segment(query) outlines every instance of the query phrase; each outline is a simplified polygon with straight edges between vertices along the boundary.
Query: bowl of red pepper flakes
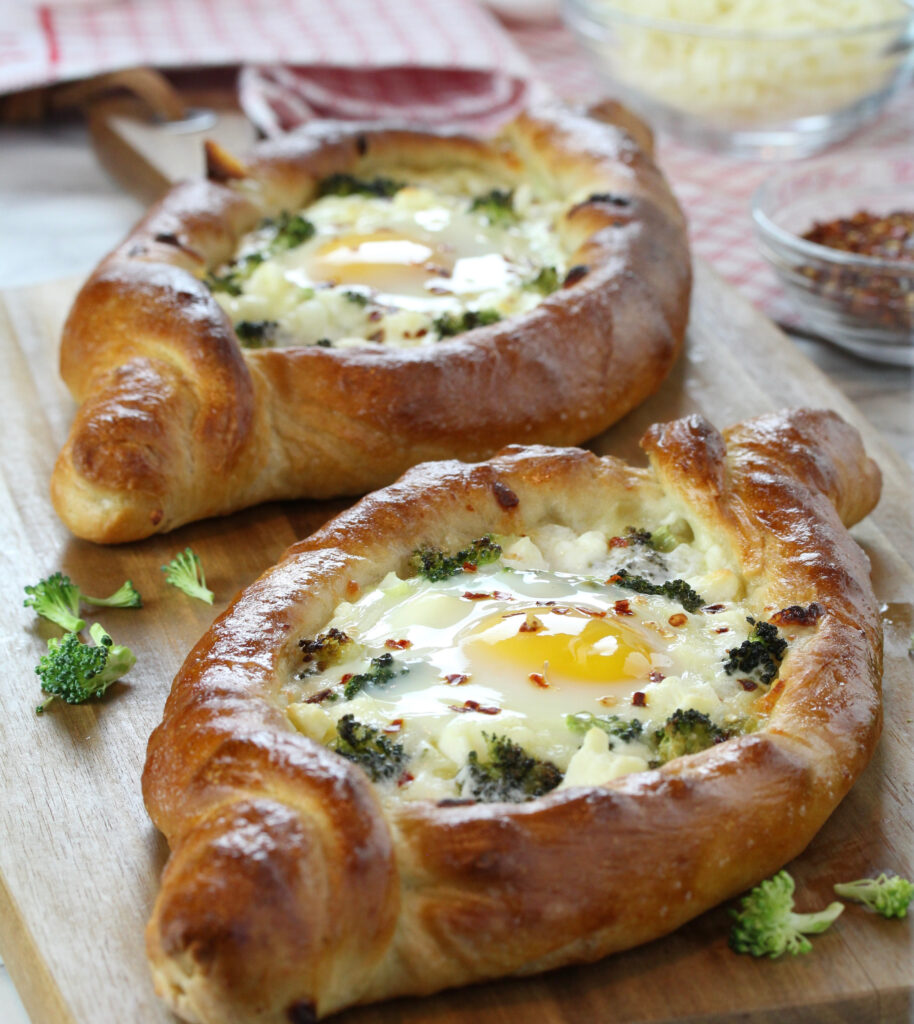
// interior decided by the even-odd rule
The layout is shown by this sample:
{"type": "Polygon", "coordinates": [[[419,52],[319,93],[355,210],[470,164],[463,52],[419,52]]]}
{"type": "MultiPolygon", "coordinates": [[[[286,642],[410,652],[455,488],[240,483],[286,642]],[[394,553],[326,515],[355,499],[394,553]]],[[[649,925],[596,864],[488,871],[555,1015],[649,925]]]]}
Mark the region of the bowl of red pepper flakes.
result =
{"type": "Polygon", "coordinates": [[[844,348],[871,359],[899,365],[914,365],[914,149],[903,153],[844,153],[792,166],[776,174],[759,189],[753,200],[753,216],[758,244],[792,300],[804,328],[844,348]]]}

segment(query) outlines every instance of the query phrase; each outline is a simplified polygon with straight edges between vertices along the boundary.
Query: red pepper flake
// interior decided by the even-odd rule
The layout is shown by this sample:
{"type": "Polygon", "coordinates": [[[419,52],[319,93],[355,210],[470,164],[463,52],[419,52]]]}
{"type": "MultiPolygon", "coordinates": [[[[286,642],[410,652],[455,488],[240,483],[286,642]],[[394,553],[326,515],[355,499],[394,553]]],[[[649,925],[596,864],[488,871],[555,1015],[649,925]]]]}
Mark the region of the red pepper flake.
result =
{"type": "Polygon", "coordinates": [[[454,686],[462,685],[469,681],[470,677],[468,674],[458,673],[452,673],[445,676],[444,679],[447,685],[454,686]]]}
{"type": "Polygon", "coordinates": [[[367,336],[367,340],[377,343],[382,343],[385,337],[385,333],[383,329],[380,329],[367,336]]]}
{"type": "Polygon", "coordinates": [[[663,681],[665,677],[660,671],[656,670],[651,670],[648,677],[649,681],[653,683],[658,683],[663,681]]]}
{"type": "Polygon", "coordinates": [[[607,614],[606,610],[593,609],[583,606],[576,606],[576,610],[586,616],[593,618],[605,618],[607,614]]]}
{"type": "Polygon", "coordinates": [[[469,573],[475,573],[478,571],[478,567],[474,564],[470,562],[465,562],[462,566],[462,571],[469,573]]]}
{"type": "Polygon", "coordinates": [[[404,771],[399,777],[397,781],[398,787],[402,787],[414,780],[414,776],[412,773],[404,771]]]}
{"type": "Polygon", "coordinates": [[[382,318],[383,314],[380,310],[376,309],[369,312],[367,319],[371,322],[377,322],[382,318]]]}
{"type": "Polygon", "coordinates": [[[750,678],[740,678],[738,681],[741,687],[747,692],[751,692],[757,689],[758,684],[750,678]]]}
{"type": "Polygon", "coordinates": [[[474,601],[491,599],[496,600],[503,600],[508,601],[513,600],[513,595],[504,592],[494,591],[492,593],[480,592],[471,592],[467,591],[462,594],[463,599],[474,601]]]}
{"type": "Polygon", "coordinates": [[[400,650],[410,648],[413,644],[407,639],[395,639],[391,638],[385,641],[385,647],[391,650],[400,650]]]}
{"type": "Polygon", "coordinates": [[[605,581],[605,585],[611,585],[617,583],[621,577],[619,574],[614,574],[605,581]]]}
{"type": "Polygon", "coordinates": [[[510,509],[516,507],[519,503],[519,499],[515,492],[505,484],[497,480],[492,483],[492,490],[499,505],[504,509],[510,509]]]}
{"type": "Polygon", "coordinates": [[[638,707],[645,707],[647,703],[646,694],[640,691],[635,691],[632,696],[632,705],[638,707]]]}
{"type": "Polygon", "coordinates": [[[477,712],[490,715],[496,715],[500,713],[501,709],[497,707],[486,706],[480,705],[476,700],[466,700],[463,705],[450,705],[448,709],[460,713],[477,712]]]}
{"type": "Polygon", "coordinates": [[[668,618],[668,622],[671,627],[678,628],[684,626],[688,620],[687,616],[683,613],[675,613],[668,618]]]}
{"type": "Polygon", "coordinates": [[[341,678],[340,683],[345,685],[352,677],[354,673],[345,673],[341,678]]]}
{"type": "Polygon", "coordinates": [[[613,608],[616,615],[623,616],[630,616],[634,614],[630,606],[630,601],[623,599],[615,602],[613,608]]]}
{"type": "Polygon", "coordinates": [[[713,605],[704,606],[702,609],[703,612],[711,614],[715,614],[720,611],[723,610],[725,606],[722,603],[712,604],[713,605]]]}
{"type": "Polygon", "coordinates": [[[630,540],[626,537],[621,536],[611,537],[608,543],[610,548],[627,548],[630,544],[630,540]]]}
{"type": "Polygon", "coordinates": [[[399,718],[391,721],[388,725],[383,727],[382,732],[390,734],[401,732],[404,723],[403,719],[399,718]]]}
{"type": "Polygon", "coordinates": [[[360,585],[354,580],[350,579],[346,585],[346,596],[350,599],[357,597],[360,592],[360,585]]]}
{"type": "Polygon", "coordinates": [[[549,688],[549,684],[542,673],[533,672],[528,675],[530,681],[540,688],[544,689],[549,688]]]}
{"type": "Polygon", "coordinates": [[[528,611],[524,621],[520,626],[518,632],[525,633],[529,632],[534,633],[538,632],[545,628],[543,623],[532,611],[528,611]]]}
{"type": "Polygon", "coordinates": [[[770,621],[776,625],[782,627],[789,625],[810,626],[816,624],[825,613],[824,607],[814,601],[807,607],[796,605],[785,608],[772,615],[770,621]]]}
{"type": "Polygon", "coordinates": [[[552,613],[558,615],[566,615],[570,614],[574,610],[570,607],[566,606],[557,606],[552,609],[552,613]]]}
{"type": "Polygon", "coordinates": [[[717,634],[723,634],[729,632],[729,627],[724,626],[716,629],[713,631],[717,634]]]}
{"type": "Polygon", "coordinates": [[[324,688],[313,694],[304,700],[304,703],[309,704],[313,704],[320,703],[328,697],[332,692],[330,688],[324,688]]]}

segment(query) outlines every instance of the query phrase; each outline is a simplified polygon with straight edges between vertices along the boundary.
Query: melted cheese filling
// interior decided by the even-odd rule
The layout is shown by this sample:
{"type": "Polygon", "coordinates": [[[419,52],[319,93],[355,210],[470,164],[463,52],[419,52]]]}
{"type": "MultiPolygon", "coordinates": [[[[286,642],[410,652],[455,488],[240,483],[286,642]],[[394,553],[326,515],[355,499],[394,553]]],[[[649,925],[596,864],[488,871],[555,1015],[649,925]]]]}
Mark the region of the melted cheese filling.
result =
{"type": "MultiPolygon", "coordinates": [[[[543,299],[543,291],[531,285],[544,268],[554,268],[561,280],[567,261],[556,236],[555,222],[569,204],[536,197],[527,185],[516,187],[511,198],[516,220],[490,222],[484,211],[472,209],[473,199],[492,190],[492,182],[466,171],[444,175],[405,175],[411,182],[389,198],[362,194],[324,196],[300,212],[316,229],[308,241],[265,259],[244,279],[236,296],[219,290],[215,297],[234,323],[270,324],[270,344],[282,346],[320,344],[347,347],[372,345],[413,346],[437,340],[436,317],[483,310],[505,317],[531,309],[543,299]]],[[[259,229],[243,237],[235,258],[239,261],[263,248],[265,232],[259,229]]]]}
{"type": "Polygon", "coordinates": [[[321,743],[334,743],[340,718],[349,714],[399,743],[408,757],[406,772],[384,789],[391,799],[442,799],[462,796],[461,773],[472,750],[484,758],[489,735],[505,736],[534,757],[552,762],[565,774],[561,786],[599,784],[626,773],[648,769],[655,755],[648,740],[677,709],[694,709],[728,732],[753,728],[754,705],[762,689],[748,689],[724,669],[728,649],[739,646],[750,632],[741,579],[718,548],[681,544],[668,554],[610,545],[606,535],[596,530],[579,536],[564,527],[548,526],[529,536],[503,539],[500,561],[434,584],[420,577],[401,579],[392,574],[354,603],[342,602],[328,624],[352,639],[341,662],[290,678],[283,689],[290,719],[299,730],[321,743]],[[636,593],[608,580],[622,567],[656,581],[684,578],[703,596],[707,607],[691,613],[666,596],[636,593]],[[572,729],[567,716],[585,714],[638,722],[642,735],[623,740],[597,727],[572,729]],[[393,676],[381,685],[368,684],[347,700],[339,686],[386,653],[393,676]]]}

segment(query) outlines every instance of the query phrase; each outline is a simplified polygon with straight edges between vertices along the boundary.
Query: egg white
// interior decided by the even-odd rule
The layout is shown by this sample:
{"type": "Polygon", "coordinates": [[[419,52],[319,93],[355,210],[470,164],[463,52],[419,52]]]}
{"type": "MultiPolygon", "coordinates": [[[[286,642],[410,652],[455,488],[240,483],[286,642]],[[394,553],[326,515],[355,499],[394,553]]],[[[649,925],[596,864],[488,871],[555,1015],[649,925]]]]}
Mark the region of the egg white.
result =
{"type": "Polygon", "coordinates": [[[409,754],[408,775],[390,789],[397,799],[436,799],[460,797],[460,772],[471,750],[485,757],[487,735],[507,736],[535,757],[553,762],[566,774],[562,786],[596,784],[649,766],[653,751],[639,740],[624,742],[594,727],[584,734],[569,727],[566,716],[582,712],[641,720],[646,737],[678,708],[699,710],[724,729],[750,725],[759,691],[749,692],[723,669],[727,650],[742,643],[750,629],[739,574],[726,565],[721,549],[684,543],[660,559],[654,551],[611,547],[606,534],[595,530],[579,535],[562,526],[546,526],[529,536],[501,539],[503,553],[499,562],[433,584],[417,576],[405,580],[391,574],[357,601],[340,604],[326,627],[341,630],[354,641],[345,659],[316,674],[290,677],[283,689],[291,722],[301,731],[322,743],[331,742],[343,714],[384,731],[409,754]],[[688,613],[663,595],[641,595],[606,582],[623,564],[656,579],[684,578],[715,606],[713,612],[688,613]],[[352,698],[308,703],[308,698],[339,685],[348,674],[365,672],[371,659],[390,652],[398,675],[382,686],[369,685],[352,698]],[[568,653],[586,631],[595,635],[574,656],[568,653]]]}
{"type": "MultiPolygon", "coordinates": [[[[568,202],[535,195],[527,184],[514,188],[513,205],[519,220],[507,226],[490,224],[482,212],[470,210],[473,197],[491,191],[494,182],[466,172],[423,174],[403,170],[403,179],[411,183],[388,198],[360,194],[322,197],[300,211],[317,229],[310,241],[265,260],[243,281],[240,295],[214,294],[233,322],[276,321],[276,345],[308,345],[327,338],[336,348],[380,344],[404,348],[437,340],[432,320],[445,313],[459,314],[467,310],[495,309],[503,318],[535,307],[544,296],[528,285],[544,267],[555,267],[560,275],[568,268],[554,225],[568,202]],[[353,300],[352,293],[369,302],[353,300]]],[[[236,259],[263,248],[266,233],[260,228],[241,239],[236,259]]]]}

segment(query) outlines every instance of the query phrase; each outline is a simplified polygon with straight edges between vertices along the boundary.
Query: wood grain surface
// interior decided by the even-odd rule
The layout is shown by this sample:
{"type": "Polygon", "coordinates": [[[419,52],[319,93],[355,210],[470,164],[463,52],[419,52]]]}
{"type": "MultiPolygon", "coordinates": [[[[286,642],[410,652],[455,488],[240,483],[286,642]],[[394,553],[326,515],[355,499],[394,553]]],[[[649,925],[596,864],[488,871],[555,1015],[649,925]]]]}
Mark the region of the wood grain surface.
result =
{"type": "MultiPolygon", "coordinates": [[[[143,951],[143,930],[167,850],[145,814],[138,788],[147,736],[159,719],[172,677],[191,646],[239,589],[276,561],[288,545],[326,520],[342,503],[279,503],[184,527],[170,535],[116,548],[101,548],[68,536],[53,514],[47,494],[49,474],[75,408],[57,376],[56,337],[77,282],[68,281],[0,295],[0,331],[5,357],[0,383],[5,432],[0,452],[0,502],[4,676],[0,739],[0,949],[34,1024],[161,1024],[174,1020],[154,997],[143,951]],[[97,619],[139,656],[135,669],[100,701],[82,707],[55,706],[40,719],[33,712],[40,695],[34,666],[56,628],[22,607],[23,587],[59,568],[92,593],[108,593],[129,576],[145,597],[143,610],[100,610],[97,619]],[[188,543],[200,554],[217,599],[213,609],[165,586],[159,566],[188,543]]],[[[659,394],[594,443],[595,450],[638,459],[637,439],[648,424],[699,410],[720,426],[775,407],[801,404],[832,407],[857,425],[886,478],[882,503],[854,533],[869,555],[886,625],[885,732],[873,763],[809,848],[793,865],[801,910],[821,907],[831,899],[831,884],[881,870],[914,872],[913,662],[906,651],[914,625],[914,523],[911,472],[889,444],[788,340],[704,267],[699,265],[687,354],[659,394]]],[[[900,1022],[914,1019],[914,922],[885,920],[851,907],[806,957],[763,962],[729,952],[727,909],[721,906],[665,939],[592,966],[350,1011],[337,1018],[341,1024],[498,1024],[521,1021],[555,1024],[733,1020],[767,1022],[900,1022]]]]}

